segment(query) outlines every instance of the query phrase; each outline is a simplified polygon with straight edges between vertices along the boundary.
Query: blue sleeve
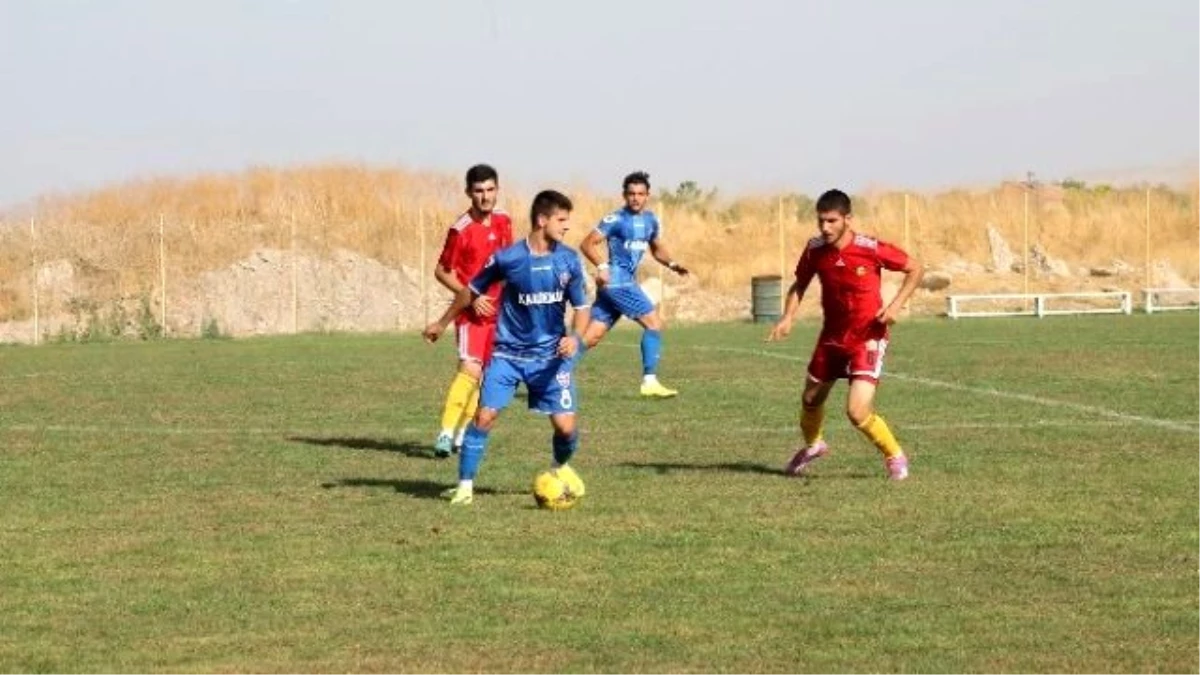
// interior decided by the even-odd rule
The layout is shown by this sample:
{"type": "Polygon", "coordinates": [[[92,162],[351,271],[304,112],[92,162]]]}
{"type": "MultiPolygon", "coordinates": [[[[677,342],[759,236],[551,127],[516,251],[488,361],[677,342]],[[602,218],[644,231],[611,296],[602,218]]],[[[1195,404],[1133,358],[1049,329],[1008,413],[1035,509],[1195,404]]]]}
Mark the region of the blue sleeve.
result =
{"type": "Polygon", "coordinates": [[[498,253],[491,256],[480,271],[471,280],[468,285],[471,291],[477,295],[484,295],[492,285],[500,281],[504,278],[504,272],[502,264],[498,259],[498,253]]]}
{"type": "Polygon", "coordinates": [[[597,226],[596,231],[598,231],[606,237],[611,236],[613,230],[619,227],[621,223],[621,219],[618,213],[611,213],[606,215],[597,226]]]}
{"type": "Polygon", "coordinates": [[[653,242],[659,238],[661,231],[661,225],[656,213],[652,214],[652,218],[650,231],[647,237],[647,242],[653,242]]]}
{"type": "Polygon", "coordinates": [[[583,268],[578,255],[577,254],[572,257],[570,268],[571,272],[571,278],[567,290],[568,298],[572,306],[576,309],[581,309],[590,306],[586,293],[583,268]]]}

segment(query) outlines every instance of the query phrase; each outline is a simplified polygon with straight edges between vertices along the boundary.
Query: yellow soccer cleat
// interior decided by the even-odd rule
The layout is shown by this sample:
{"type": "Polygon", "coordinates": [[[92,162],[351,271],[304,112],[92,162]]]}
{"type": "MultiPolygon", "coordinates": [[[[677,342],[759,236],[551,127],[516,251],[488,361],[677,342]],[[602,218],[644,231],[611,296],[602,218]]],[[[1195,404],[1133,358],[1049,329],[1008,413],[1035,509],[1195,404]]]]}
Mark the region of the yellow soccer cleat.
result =
{"type": "Polygon", "coordinates": [[[455,506],[470,506],[473,502],[473,490],[468,488],[457,487],[448,495],[450,505],[455,506]]]}
{"type": "Polygon", "coordinates": [[[659,382],[655,381],[656,382],[642,383],[640,392],[642,397],[653,398],[670,398],[678,395],[678,391],[666,387],[659,382]]]}
{"type": "Polygon", "coordinates": [[[584,483],[578,474],[568,465],[561,465],[555,472],[559,478],[566,484],[572,495],[576,498],[580,498],[584,496],[585,492],[585,487],[584,483]]]}

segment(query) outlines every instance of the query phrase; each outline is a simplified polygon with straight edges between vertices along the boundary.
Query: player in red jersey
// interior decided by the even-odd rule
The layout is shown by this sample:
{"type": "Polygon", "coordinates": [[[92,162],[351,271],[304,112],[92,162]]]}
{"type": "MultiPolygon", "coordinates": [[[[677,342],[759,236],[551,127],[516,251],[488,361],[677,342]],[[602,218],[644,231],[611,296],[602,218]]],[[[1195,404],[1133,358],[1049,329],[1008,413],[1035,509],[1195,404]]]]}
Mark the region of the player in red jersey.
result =
{"type": "MultiPolygon", "coordinates": [[[[498,173],[490,166],[481,164],[471,167],[466,174],[466,193],[472,203],[448,231],[443,248],[434,272],[436,280],[456,295],[478,273],[495,252],[512,244],[512,220],[503,210],[496,208],[498,192],[498,173]]],[[[473,305],[456,318],[456,335],[459,365],[446,397],[441,422],[441,430],[434,444],[435,455],[446,458],[461,445],[462,436],[476,410],[483,367],[490,359],[496,327],[497,303],[503,286],[496,284],[488,294],[478,296],[473,305]]]]}
{"type": "Polygon", "coordinates": [[[812,462],[830,452],[823,438],[824,404],[838,378],[850,380],[846,411],[850,421],[883,453],[889,478],[902,481],[908,474],[908,460],[885,421],[873,409],[888,342],[890,327],[924,275],[921,264],[894,245],[854,232],[850,197],[836,189],[822,195],[816,205],[821,236],[811,239],[796,265],[795,280],[788,291],[784,313],[768,336],[767,341],[783,340],[791,332],[803,295],[814,277],[819,278],[824,322],[808,367],[808,378],[803,392],[800,426],[805,440],[785,468],[788,475],[801,475],[812,462]],[[885,306],[881,294],[881,271],[903,272],[904,280],[894,299],[885,306]]]}

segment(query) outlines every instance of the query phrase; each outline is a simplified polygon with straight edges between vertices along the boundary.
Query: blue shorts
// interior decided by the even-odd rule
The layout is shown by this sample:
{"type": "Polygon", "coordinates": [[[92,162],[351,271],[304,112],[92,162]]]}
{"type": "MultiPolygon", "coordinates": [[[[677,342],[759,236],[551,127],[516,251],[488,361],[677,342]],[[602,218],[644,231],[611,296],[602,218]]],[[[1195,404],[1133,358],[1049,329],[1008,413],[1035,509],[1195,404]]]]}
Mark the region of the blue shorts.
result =
{"type": "Polygon", "coordinates": [[[654,304],[642,289],[636,284],[613,287],[607,287],[599,290],[591,308],[590,318],[600,322],[611,328],[622,316],[634,319],[638,319],[649,314],[654,311],[654,304]]]}
{"type": "Polygon", "coordinates": [[[511,401],[519,384],[524,383],[528,391],[528,409],[544,414],[572,414],[576,411],[577,399],[573,371],[574,359],[555,358],[547,360],[517,360],[501,354],[494,354],[484,373],[480,392],[479,407],[503,410],[511,401]]]}

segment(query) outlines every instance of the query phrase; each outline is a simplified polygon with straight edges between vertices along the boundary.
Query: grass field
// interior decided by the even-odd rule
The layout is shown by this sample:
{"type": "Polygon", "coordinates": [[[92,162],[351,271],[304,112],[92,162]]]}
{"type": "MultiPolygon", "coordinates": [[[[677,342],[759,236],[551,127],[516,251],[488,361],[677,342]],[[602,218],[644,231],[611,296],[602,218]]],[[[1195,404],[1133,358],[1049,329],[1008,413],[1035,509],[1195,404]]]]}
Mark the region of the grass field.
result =
{"type": "Polygon", "coordinates": [[[834,452],[802,480],[780,475],[793,443],[797,395],[814,332],[801,324],[787,344],[764,345],[765,326],[734,324],[668,329],[662,377],[683,395],[662,403],[638,400],[637,332],[618,330],[580,366],[583,442],[576,464],[590,490],[578,509],[560,514],[536,510],[527,490],[533,474],[549,461],[549,426],[517,402],[499,421],[471,509],[450,509],[437,495],[454,482],[456,463],[433,459],[428,449],[453,361],[452,344],[424,345],[415,334],[65,345],[0,348],[0,671],[145,671],[671,671],[1196,672],[1198,668],[1198,328],[1195,313],[1186,315],[914,322],[897,325],[879,405],[913,458],[909,482],[889,484],[877,453],[834,410],[827,428],[834,452]]]}

